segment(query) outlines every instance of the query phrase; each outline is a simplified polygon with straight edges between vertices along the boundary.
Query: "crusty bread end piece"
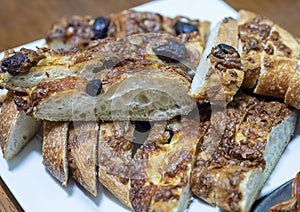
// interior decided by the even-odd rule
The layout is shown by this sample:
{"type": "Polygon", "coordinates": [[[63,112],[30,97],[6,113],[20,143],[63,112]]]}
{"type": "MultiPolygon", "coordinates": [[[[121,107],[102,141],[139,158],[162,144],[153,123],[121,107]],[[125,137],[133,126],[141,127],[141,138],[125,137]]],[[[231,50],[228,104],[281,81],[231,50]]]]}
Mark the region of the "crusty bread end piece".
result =
{"type": "Polygon", "coordinates": [[[132,157],[134,145],[133,143],[134,135],[134,125],[129,122],[106,122],[100,124],[99,140],[98,147],[98,178],[101,183],[118,199],[126,206],[132,209],[129,197],[130,185],[130,172],[132,164],[132,157]]]}
{"type": "Polygon", "coordinates": [[[238,28],[239,42],[238,47],[241,57],[244,68],[245,75],[243,82],[242,87],[248,88],[252,88],[255,86],[260,74],[261,64],[261,55],[264,50],[266,43],[270,36],[271,30],[274,24],[272,21],[265,17],[261,16],[249,11],[243,10],[239,10],[238,28]]]}
{"type": "Polygon", "coordinates": [[[257,82],[257,84],[254,90],[254,93],[269,96],[280,98],[284,98],[288,89],[290,82],[294,76],[298,60],[298,59],[294,58],[290,58],[275,56],[270,56],[262,53],[261,71],[260,76],[257,82]]]}
{"type": "Polygon", "coordinates": [[[44,121],[43,136],[42,158],[43,157],[42,163],[51,174],[52,175],[65,186],[67,185],[68,174],[69,172],[68,166],[67,151],[67,140],[69,124],[68,122],[54,122],[44,121]]]}
{"type": "Polygon", "coordinates": [[[294,75],[298,59],[299,61],[300,51],[300,44],[298,39],[288,32],[267,18],[245,10],[241,10],[239,13],[239,18],[238,22],[239,28],[239,48],[245,73],[244,79],[242,87],[254,89],[254,93],[280,98],[284,98],[288,89],[290,82],[294,75]]]}
{"type": "Polygon", "coordinates": [[[299,84],[300,80],[300,67],[298,67],[294,75],[290,81],[288,89],[285,96],[285,103],[294,107],[299,110],[300,108],[300,88],[299,84]]]}
{"type": "Polygon", "coordinates": [[[97,148],[99,127],[98,122],[73,122],[69,130],[68,141],[68,154],[69,168],[73,178],[88,191],[95,196],[97,195],[97,181],[98,183],[96,166],[97,162],[97,148]]]}
{"type": "Polygon", "coordinates": [[[299,58],[300,54],[300,45],[295,37],[285,30],[275,24],[272,28],[268,39],[266,43],[264,48],[264,52],[260,54],[261,58],[261,72],[256,86],[254,90],[254,93],[270,96],[281,98],[284,98],[289,86],[290,82],[294,75],[299,58]]]}
{"type": "Polygon", "coordinates": [[[280,56],[290,58],[295,58],[299,59],[300,57],[300,43],[298,39],[290,33],[281,27],[276,24],[274,24],[271,31],[270,36],[267,43],[266,44],[265,51],[270,54],[276,56],[280,56]]]}
{"type": "Polygon", "coordinates": [[[27,116],[23,111],[19,111],[15,105],[14,100],[15,94],[9,91],[2,105],[0,117],[0,140],[2,152],[5,159],[11,159],[17,155],[21,150],[30,140],[34,136],[41,126],[41,122],[36,120],[31,117],[27,116]]]}

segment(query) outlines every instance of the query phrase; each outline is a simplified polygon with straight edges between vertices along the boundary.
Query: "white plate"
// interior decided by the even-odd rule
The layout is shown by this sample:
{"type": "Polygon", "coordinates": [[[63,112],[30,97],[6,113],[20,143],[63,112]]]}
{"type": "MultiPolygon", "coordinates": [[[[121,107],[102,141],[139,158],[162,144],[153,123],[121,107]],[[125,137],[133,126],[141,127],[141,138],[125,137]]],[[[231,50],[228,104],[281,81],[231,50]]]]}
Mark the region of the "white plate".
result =
{"type": "MultiPolygon", "coordinates": [[[[45,169],[42,163],[41,151],[42,145],[41,133],[39,133],[21,153],[15,158],[10,161],[4,161],[0,152],[0,170],[1,176],[18,201],[25,211],[35,212],[46,211],[99,211],[103,212],[108,211],[128,211],[105,189],[99,184],[99,195],[95,198],[82,190],[74,181],[70,180],[66,188],[62,187],[45,169]]],[[[156,1],[134,8],[140,11],[152,11],[161,13],[169,16],[182,15],[192,18],[197,18],[201,20],[209,20],[214,25],[218,21],[225,17],[229,16],[236,17],[237,13],[222,1],[212,0],[167,0],[163,1],[156,1]]],[[[298,153],[300,148],[300,128],[299,126],[296,135],[287,148],[270,178],[263,189],[261,195],[267,194],[275,188],[295,176],[300,169],[300,154],[298,153]]],[[[195,198],[189,209],[190,212],[203,211],[218,211],[218,209],[211,207],[196,199],[195,198]]],[[[44,45],[44,39],[22,46],[29,48],[33,48],[44,45]]],[[[0,59],[4,55],[0,53],[0,59]]]]}

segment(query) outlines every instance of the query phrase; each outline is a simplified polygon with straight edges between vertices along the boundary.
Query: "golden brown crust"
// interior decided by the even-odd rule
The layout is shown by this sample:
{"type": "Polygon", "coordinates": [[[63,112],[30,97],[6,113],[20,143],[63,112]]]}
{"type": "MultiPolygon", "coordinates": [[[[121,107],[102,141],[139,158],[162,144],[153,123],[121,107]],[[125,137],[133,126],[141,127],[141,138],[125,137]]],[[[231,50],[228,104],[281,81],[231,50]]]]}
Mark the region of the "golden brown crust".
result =
{"type": "Polygon", "coordinates": [[[171,34],[176,35],[175,31],[174,26],[177,21],[183,20],[188,23],[195,25],[198,29],[204,41],[207,34],[209,30],[209,22],[204,21],[202,22],[198,20],[192,20],[186,17],[178,16],[173,18],[167,17],[157,13],[147,12],[138,12],[131,10],[125,10],[121,12],[110,16],[111,20],[111,24],[108,31],[108,36],[117,37],[122,37],[135,34],[149,32],[159,32],[163,31],[171,34]]]}
{"type": "MultiPolygon", "coordinates": [[[[202,40],[202,45],[205,45],[205,39],[209,30],[209,22],[203,21],[193,20],[180,16],[174,18],[170,18],[153,12],[139,12],[132,10],[125,10],[118,13],[111,14],[105,18],[110,21],[107,32],[107,36],[110,37],[118,38],[140,33],[157,32],[167,32],[171,34],[176,35],[174,28],[176,21],[183,20],[188,23],[195,25],[199,30],[199,34],[202,40]]],[[[96,20],[89,16],[82,17],[78,16],[72,16],[70,17],[63,17],[61,20],[54,24],[48,32],[46,37],[47,43],[51,48],[56,47],[61,47],[84,46],[86,45],[95,38],[95,31],[93,25],[96,20]]]]}
{"type": "Polygon", "coordinates": [[[242,62],[244,66],[245,75],[242,87],[249,88],[253,88],[258,80],[260,73],[260,68],[261,64],[260,61],[261,56],[260,56],[264,49],[271,32],[272,26],[273,28],[274,23],[265,17],[263,17],[248,11],[242,10],[238,12],[240,16],[238,21],[239,29],[239,46],[241,54],[242,62]]]}
{"type": "Polygon", "coordinates": [[[195,98],[202,101],[204,100],[212,102],[217,105],[226,104],[230,102],[243,82],[244,74],[240,56],[237,50],[238,36],[238,31],[237,20],[230,18],[224,18],[217,26],[213,34],[211,32],[204,54],[197,69],[195,77],[194,77],[190,93],[195,98]]]}
{"type": "Polygon", "coordinates": [[[12,129],[12,127],[15,123],[20,113],[17,109],[14,103],[14,94],[13,92],[9,92],[6,97],[3,103],[1,108],[0,119],[0,133],[1,137],[0,141],[1,145],[1,148],[4,158],[7,158],[6,153],[7,150],[9,137],[11,133],[12,129]]]}
{"type": "Polygon", "coordinates": [[[209,135],[214,131],[209,130],[200,146],[199,153],[197,157],[197,161],[192,176],[193,185],[192,190],[194,194],[211,204],[216,205],[225,210],[234,211],[238,211],[242,210],[241,202],[243,199],[243,190],[241,190],[241,183],[248,174],[256,170],[264,170],[266,166],[266,162],[264,158],[264,152],[267,145],[268,137],[274,127],[283,121],[292,111],[284,104],[277,102],[259,102],[251,97],[242,96],[242,98],[229,107],[227,111],[227,116],[226,127],[222,136],[218,142],[214,139],[209,145],[209,135]],[[248,98],[248,103],[239,105],[239,101],[247,101],[248,98]]]}
{"type": "Polygon", "coordinates": [[[300,53],[300,46],[298,40],[285,30],[280,27],[267,18],[245,10],[240,10],[239,29],[239,38],[242,61],[243,65],[244,65],[245,75],[242,87],[249,88],[255,88],[255,93],[271,96],[282,98],[284,97],[288,87],[289,82],[293,75],[295,70],[295,61],[298,60],[300,53]]]}
{"type": "Polygon", "coordinates": [[[260,62],[261,58],[260,59],[260,54],[250,52],[247,56],[242,59],[242,62],[245,69],[246,67],[244,74],[244,79],[242,85],[242,87],[247,88],[252,88],[255,86],[260,75],[261,66],[260,62]]]}
{"type": "MultiPolygon", "coordinates": [[[[14,101],[14,94],[13,92],[9,92],[6,97],[1,108],[1,111],[5,111],[5,112],[7,115],[8,113],[7,118],[11,117],[9,118],[11,119],[6,119],[3,117],[0,119],[2,127],[1,126],[1,130],[4,132],[0,134],[3,135],[1,136],[6,137],[7,136],[5,132],[9,133],[9,128],[6,128],[12,124],[10,123],[14,121],[16,116],[18,116],[18,113],[16,113],[17,109],[15,105],[13,99],[14,101]],[[3,126],[4,123],[7,123],[7,126],[3,126]]],[[[4,114],[4,112],[1,112],[1,116],[5,115],[4,114]]]]}
{"type": "Polygon", "coordinates": [[[284,98],[289,86],[289,84],[295,72],[298,60],[293,58],[291,60],[290,58],[270,56],[264,55],[262,63],[264,68],[258,81],[254,92],[258,94],[280,98],[284,98]]]}
{"type": "Polygon", "coordinates": [[[300,88],[299,84],[300,80],[300,68],[298,68],[295,72],[294,76],[292,78],[289,83],[287,91],[285,95],[285,100],[284,98],[285,103],[294,107],[297,109],[300,109],[300,88]]]}
{"type": "Polygon", "coordinates": [[[255,93],[282,98],[284,98],[288,89],[289,84],[294,75],[300,53],[300,46],[297,40],[289,33],[277,25],[275,24],[272,28],[269,38],[265,46],[263,55],[261,53],[261,74],[255,89],[255,93]]]}
{"type": "Polygon", "coordinates": [[[218,30],[218,35],[217,33],[216,39],[218,43],[223,43],[231,46],[235,48],[237,48],[238,44],[237,33],[234,32],[237,32],[237,20],[234,19],[230,17],[228,18],[224,18],[222,21],[218,30]]]}
{"type": "MultiPolygon", "coordinates": [[[[56,79],[71,76],[81,76],[90,79],[94,77],[97,73],[107,68],[122,66],[133,61],[142,61],[141,64],[153,61],[168,65],[171,61],[176,66],[189,70],[194,68],[198,65],[202,53],[203,47],[199,40],[201,38],[197,33],[176,37],[166,33],[145,33],[143,34],[137,34],[117,40],[110,38],[95,41],[85,48],[77,48],[54,50],[43,48],[35,52],[39,57],[43,58],[38,63],[30,66],[29,72],[14,76],[6,72],[0,74],[0,85],[8,89],[24,91],[37,85],[39,82],[52,81],[56,79]],[[169,48],[181,52],[179,56],[167,50],[169,48]],[[39,77],[35,78],[37,74],[39,77]]],[[[21,53],[15,51],[15,55],[21,53]]],[[[24,64],[20,61],[20,65],[24,64]]]]}
{"type": "Polygon", "coordinates": [[[24,111],[19,111],[15,103],[15,98],[22,98],[27,96],[23,93],[15,93],[9,90],[5,98],[0,111],[0,143],[2,152],[5,159],[9,160],[16,156],[31,139],[33,137],[40,127],[40,122],[33,119],[25,115],[24,111]]]}
{"type": "Polygon", "coordinates": [[[218,179],[216,182],[215,188],[215,192],[216,196],[215,195],[217,205],[225,211],[237,211],[242,210],[240,207],[238,200],[243,198],[243,195],[239,188],[239,186],[242,182],[244,179],[246,174],[251,171],[251,168],[245,168],[240,166],[236,166],[234,165],[228,168],[223,168],[221,171],[217,170],[220,173],[216,174],[219,175],[218,179]]]}
{"type": "Polygon", "coordinates": [[[43,146],[42,153],[43,159],[42,163],[53,176],[62,183],[62,185],[66,186],[68,177],[68,170],[67,147],[67,138],[68,134],[69,122],[54,122],[44,121],[43,140],[43,146]]]}
{"type": "MultiPolygon", "coordinates": [[[[238,93],[233,100],[228,106],[226,111],[221,121],[223,124],[218,122],[217,124],[213,122],[209,123],[209,128],[203,139],[200,144],[199,151],[196,160],[195,168],[193,169],[192,180],[192,190],[195,195],[203,199],[209,203],[213,205],[217,204],[215,197],[216,193],[215,186],[217,179],[215,179],[215,175],[219,173],[219,168],[225,165],[226,160],[223,156],[222,152],[226,153],[230,153],[234,147],[232,143],[234,140],[235,133],[237,128],[242,122],[247,112],[257,104],[257,100],[242,93],[238,93]],[[222,129],[222,125],[226,125],[224,129],[222,129]],[[214,165],[218,163],[222,163],[219,165],[214,165]],[[214,168],[218,168],[218,170],[214,170],[214,168]],[[219,148],[223,148],[222,150],[219,148]]],[[[216,113],[211,116],[221,116],[223,114],[216,113]]]]}
{"type": "Polygon", "coordinates": [[[49,46],[50,44],[50,48],[56,47],[53,42],[57,42],[57,40],[61,41],[63,44],[69,47],[73,46],[77,46],[86,45],[90,42],[94,35],[94,33],[92,29],[94,20],[91,16],[83,16],[85,17],[77,16],[67,16],[69,17],[64,17],[60,19],[57,23],[53,24],[49,30],[48,31],[46,37],[46,41],[49,46]]]}
{"type": "Polygon", "coordinates": [[[168,122],[158,122],[154,124],[147,139],[135,155],[134,160],[134,168],[132,172],[131,180],[130,197],[132,205],[135,211],[179,211],[184,210],[190,197],[189,190],[189,177],[194,161],[194,155],[196,151],[196,147],[200,138],[203,134],[200,129],[200,123],[193,120],[184,118],[180,121],[176,120],[168,122]]]}
{"type": "Polygon", "coordinates": [[[265,52],[270,55],[286,57],[287,58],[295,58],[299,59],[300,53],[300,45],[296,38],[288,32],[282,28],[275,24],[272,29],[270,37],[265,48],[265,52]]]}
{"type": "Polygon", "coordinates": [[[213,48],[211,52],[208,56],[211,66],[208,71],[205,77],[205,81],[199,93],[192,96],[199,100],[207,100],[219,105],[223,103],[229,103],[238,90],[242,83],[244,75],[242,63],[238,53],[233,48],[229,54],[229,50],[225,55],[225,53],[220,56],[218,52],[221,52],[219,45],[217,47],[213,48]]]}
{"type": "Polygon", "coordinates": [[[132,163],[131,159],[132,157],[134,133],[134,126],[129,122],[107,122],[100,124],[100,128],[98,150],[98,163],[99,169],[98,178],[101,183],[111,192],[125,205],[131,209],[131,204],[129,198],[129,189],[130,171],[132,163]]]}
{"type": "Polygon", "coordinates": [[[95,196],[97,195],[97,175],[96,164],[98,163],[96,157],[98,137],[99,126],[97,122],[73,122],[72,126],[69,130],[68,143],[68,155],[69,167],[73,178],[79,183],[88,191],[95,196]]]}

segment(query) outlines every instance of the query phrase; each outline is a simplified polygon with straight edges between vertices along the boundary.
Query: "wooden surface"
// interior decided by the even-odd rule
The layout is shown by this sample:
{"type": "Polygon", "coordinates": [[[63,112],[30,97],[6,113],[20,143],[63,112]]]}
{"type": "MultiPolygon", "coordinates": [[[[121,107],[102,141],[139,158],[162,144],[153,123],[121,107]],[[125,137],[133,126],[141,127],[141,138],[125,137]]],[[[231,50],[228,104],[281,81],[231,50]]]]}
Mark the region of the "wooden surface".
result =
{"type": "MultiPolygon", "coordinates": [[[[67,15],[91,15],[94,17],[129,8],[148,1],[148,0],[98,0],[53,0],[49,1],[41,0],[0,0],[0,51],[42,38],[48,30],[49,26],[61,17],[67,15]]],[[[226,0],[227,3],[237,10],[243,8],[259,13],[268,17],[293,34],[300,37],[300,29],[299,25],[300,17],[300,0],[295,0],[226,0]]],[[[0,178],[0,211],[21,211],[21,208],[0,178]]]]}

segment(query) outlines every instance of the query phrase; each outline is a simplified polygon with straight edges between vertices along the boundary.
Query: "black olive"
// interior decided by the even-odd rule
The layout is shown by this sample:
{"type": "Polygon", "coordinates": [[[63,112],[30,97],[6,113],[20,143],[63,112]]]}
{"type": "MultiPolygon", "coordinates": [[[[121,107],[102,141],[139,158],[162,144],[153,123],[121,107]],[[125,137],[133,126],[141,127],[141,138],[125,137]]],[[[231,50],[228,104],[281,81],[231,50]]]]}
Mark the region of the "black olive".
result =
{"type": "Polygon", "coordinates": [[[156,45],[153,49],[154,53],[156,54],[158,58],[169,63],[172,63],[181,61],[185,59],[186,57],[186,48],[184,44],[180,42],[173,40],[168,40],[168,43],[163,45],[156,45]]]}
{"type": "Polygon", "coordinates": [[[177,35],[184,33],[199,32],[199,31],[198,27],[190,23],[183,22],[181,21],[177,21],[174,26],[176,34],[177,35]]]}
{"type": "Polygon", "coordinates": [[[108,28],[110,23],[110,20],[104,17],[101,16],[96,18],[93,24],[94,37],[92,38],[95,40],[105,38],[107,37],[108,28]]]}
{"type": "Polygon", "coordinates": [[[239,54],[235,48],[229,45],[225,44],[218,44],[217,46],[212,49],[212,53],[215,57],[222,58],[227,54],[231,54],[231,55],[235,53],[239,56],[239,54]]]}
{"type": "Polygon", "coordinates": [[[150,130],[151,129],[151,125],[150,122],[146,121],[138,121],[140,122],[136,122],[135,126],[135,130],[139,132],[144,133],[150,130]]]}
{"type": "Polygon", "coordinates": [[[104,60],[101,66],[97,67],[96,66],[93,70],[93,73],[97,73],[105,69],[108,69],[113,67],[119,63],[117,61],[112,59],[107,59],[109,60],[104,60]]]}
{"type": "Polygon", "coordinates": [[[1,66],[1,70],[0,72],[4,72],[6,71],[10,74],[14,76],[18,75],[21,72],[18,70],[23,64],[23,63],[28,61],[28,59],[26,55],[22,53],[16,53],[14,55],[3,60],[1,66]]]}
{"type": "Polygon", "coordinates": [[[97,79],[98,80],[93,80],[88,83],[86,87],[86,93],[89,95],[94,97],[100,94],[102,89],[102,84],[101,80],[97,79]]]}

